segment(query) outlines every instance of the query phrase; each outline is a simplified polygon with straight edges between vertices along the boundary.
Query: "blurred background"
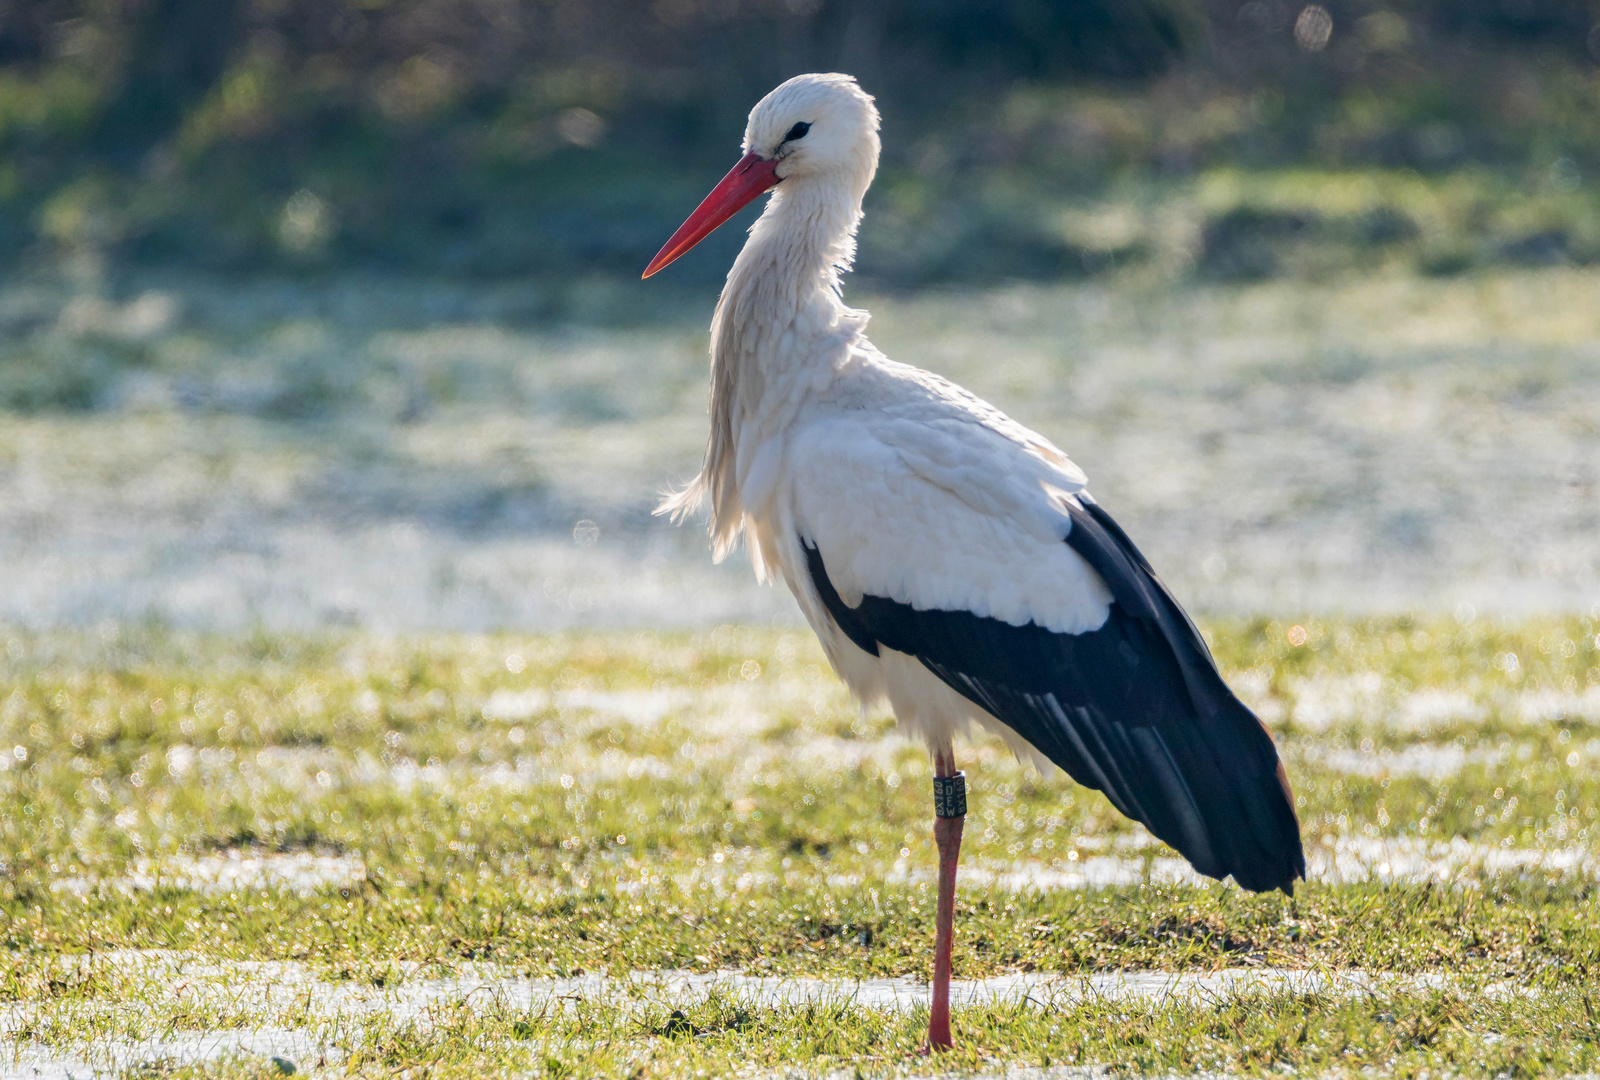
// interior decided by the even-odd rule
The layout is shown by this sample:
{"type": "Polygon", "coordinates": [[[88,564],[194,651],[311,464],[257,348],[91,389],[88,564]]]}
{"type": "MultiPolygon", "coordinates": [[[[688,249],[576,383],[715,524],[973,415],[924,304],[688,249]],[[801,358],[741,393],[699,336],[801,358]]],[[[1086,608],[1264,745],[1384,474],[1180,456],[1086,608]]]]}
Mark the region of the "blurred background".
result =
{"type": "Polygon", "coordinates": [[[958,379],[1061,444],[1183,597],[1206,612],[1589,610],[1600,602],[1600,8],[1598,0],[1067,0],[9,0],[0,14],[0,621],[30,626],[140,620],[203,628],[521,629],[796,619],[786,594],[753,586],[743,564],[712,568],[697,529],[674,530],[649,515],[660,488],[692,476],[705,432],[705,331],[718,287],[753,209],[650,283],[638,272],[736,156],[746,111],[771,86],[803,70],[848,70],[879,100],[885,148],[847,298],[874,311],[873,337],[890,355],[958,379]]]}

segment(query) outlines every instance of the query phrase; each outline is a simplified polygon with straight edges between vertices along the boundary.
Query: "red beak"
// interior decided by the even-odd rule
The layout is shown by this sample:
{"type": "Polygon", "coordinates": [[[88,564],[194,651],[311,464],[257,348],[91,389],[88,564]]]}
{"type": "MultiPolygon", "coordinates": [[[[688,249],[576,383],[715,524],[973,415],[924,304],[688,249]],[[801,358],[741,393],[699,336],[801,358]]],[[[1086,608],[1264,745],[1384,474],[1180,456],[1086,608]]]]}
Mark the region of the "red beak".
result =
{"type": "Polygon", "coordinates": [[[754,199],[777,185],[782,179],[775,174],[779,159],[766,160],[753,152],[745,154],[739,162],[717,185],[673,235],[645,269],[642,278],[648,278],[684,254],[754,199]]]}

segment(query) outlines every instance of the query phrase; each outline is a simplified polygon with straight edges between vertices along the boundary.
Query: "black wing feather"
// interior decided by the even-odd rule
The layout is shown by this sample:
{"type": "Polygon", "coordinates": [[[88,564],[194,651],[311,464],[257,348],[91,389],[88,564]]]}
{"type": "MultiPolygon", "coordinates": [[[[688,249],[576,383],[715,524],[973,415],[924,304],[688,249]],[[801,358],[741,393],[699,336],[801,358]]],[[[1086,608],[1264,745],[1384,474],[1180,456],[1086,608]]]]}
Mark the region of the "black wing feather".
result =
{"type": "Polygon", "coordinates": [[[1033,624],[1018,626],[964,611],[924,610],[870,594],[855,608],[846,605],[829,579],[819,549],[804,541],[812,581],[831,617],[855,645],[876,656],[880,645],[916,657],[939,678],[1010,727],[1081,784],[1104,792],[1114,807],[1178,850],[1204,875],[1233,878],[1247,890],[1291,889],[1304,873],[1304,859],[1292,795],[1269,733],[1225,685],[1200,634],[1120,527],[1096,504],[1084,497],[1082,507],[1068,506],[1073,526],[1065,541],[1103,577],[1114,597],[1106,623],[1092,632],[1061,634],[1033,624]]]}

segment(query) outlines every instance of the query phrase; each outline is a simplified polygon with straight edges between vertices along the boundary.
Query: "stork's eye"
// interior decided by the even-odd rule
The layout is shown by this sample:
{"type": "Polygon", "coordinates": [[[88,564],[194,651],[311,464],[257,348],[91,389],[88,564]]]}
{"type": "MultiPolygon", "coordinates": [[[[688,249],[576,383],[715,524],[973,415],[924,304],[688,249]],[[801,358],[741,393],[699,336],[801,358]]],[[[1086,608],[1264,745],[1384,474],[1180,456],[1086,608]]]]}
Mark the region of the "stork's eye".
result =
{"type": "Polygon", "coordinates": [[[784,139],[784,142],[794,141],[803,138],[808,132],[811,126],[810,122],[798,122],[789,130],[784,139]]]}

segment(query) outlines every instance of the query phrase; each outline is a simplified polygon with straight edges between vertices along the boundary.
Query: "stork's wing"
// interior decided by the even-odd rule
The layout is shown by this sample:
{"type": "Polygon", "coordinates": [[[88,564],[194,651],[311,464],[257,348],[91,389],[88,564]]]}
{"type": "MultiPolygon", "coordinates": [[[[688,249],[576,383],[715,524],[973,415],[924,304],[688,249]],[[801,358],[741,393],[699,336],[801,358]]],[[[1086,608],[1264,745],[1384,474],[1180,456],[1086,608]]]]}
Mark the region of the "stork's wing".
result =
{"type": "MultiPolygon", "coordinates": [[[[1225,685],[1199,633],[1118,525],[1084,493],[1050,498],[1065,520],[1048,547],[1029,537],[1000,538],[1006,519],[982,514],[929,477],[859,445],[853,451],[834,439],[800,472],[817,478],[818,457],[832,457],[835,468],[826,470],[843,488],[826,501],[880,525],[902,511],[913,529],[883,529],[876,545],[857,528],[841,529],[837,513],[804,513],[821,502],[798,493],[800,536],[813,586],[830,616],[857,647],[876,655],[880,646],[916,657],[944,682],[1017,732],[1081,784],[1104,792],[1114,806],[1182,853],[1203,874],[1234,879],[1249,890],[1291,889],[1305,869],[1292,795],[1269,733],[1225,685]],[[994,574],[1022,575],[1018,558],[1032,552],[1034,564],[1056,568],[1056,589],[1032,590],[1013,603],[994,574]],[[853,468],[839,468],[844,457],[877,462],[883,468],[861,500],[849,499],[853,468]],[[933,569],[884,573],[885,560],[927,561],[930,546],[946,549],[933,569]],[[1032,592],[1056,593],[1065,578],[1071,610],[1055,618],[1032,592]],[[948,578],[964,568],[983,582],[979,602],[949,602],[971,592],[948,578]],[[862,545],[889,549],[863,553],[862,545]]],[[[998,465],[1010,455],[990,445],[998,465]]]]}

